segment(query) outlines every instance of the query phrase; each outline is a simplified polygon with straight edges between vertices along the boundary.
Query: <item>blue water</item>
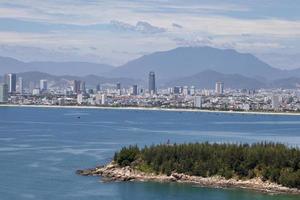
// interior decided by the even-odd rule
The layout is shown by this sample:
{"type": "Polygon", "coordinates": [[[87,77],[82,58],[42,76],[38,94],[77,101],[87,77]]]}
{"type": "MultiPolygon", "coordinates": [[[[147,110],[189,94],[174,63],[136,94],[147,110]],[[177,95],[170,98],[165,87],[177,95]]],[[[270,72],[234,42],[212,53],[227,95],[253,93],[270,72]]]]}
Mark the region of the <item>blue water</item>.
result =
{"type": "Polygon", "coordinates": [[[297,200],[300,196],[274,195],[268,195],[246,190],[201,188],[196,186],[171,183],[167,184],[153,183],[102,183],[99,177],[82,177],[75,174],[76,169],[90,168],[110,161],[115,151],[126,145],[132,144],[145,145],[164,143],[169,140],[176,143],[205,141],[226,142],[242,142],[275,141],[294,146],[300,146],[300,117],[296,116],[249,115],[204,113],[121,110],[100,110],[28,108],[2,108],[0,110],[0,200],[15,200],[26,199],[49,200],[57,199],[72,200],[88,200],[97,199],[124,200],[128,199],[133,200],[174,200],[185,199],[192,200],[196,199],[211,200],[276,200],[280,199],[297,200]]]}

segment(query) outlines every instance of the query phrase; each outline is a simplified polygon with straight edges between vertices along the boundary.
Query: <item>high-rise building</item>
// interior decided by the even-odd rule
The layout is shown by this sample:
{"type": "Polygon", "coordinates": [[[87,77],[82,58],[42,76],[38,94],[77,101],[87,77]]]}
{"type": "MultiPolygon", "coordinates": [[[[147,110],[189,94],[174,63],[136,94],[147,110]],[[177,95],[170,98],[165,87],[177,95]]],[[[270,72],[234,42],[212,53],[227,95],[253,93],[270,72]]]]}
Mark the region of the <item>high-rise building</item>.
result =
{"type": "Polygon", "coordinates": [[[151,94],[155,94],[156,92],[155,76],[155,73],[152,71],[150,72],[149,73],[149,93],[151,94]]]}
{"type": "Polygon", "coordinates": [[[215,92],[217,95],[221,95],[224,94],[224,83],[222,82],[216,82],[215,88],[215,92]]]}
{"type": "Polygon", "coordinates": [[[32,92],[35,88],[35,82],[31,81],[29,83],[29,92],[32,93],[32,92]]]}
{"type": "Polygon", "coordinates": [[[117,94],[120,95],[122,94],[121,85],[121,83],[117,83],[116,86],[117,94]]]}
{"type": "Polygon", "coordinates": [[[8,85],[6,84],[0,84],[0,103],[6,103],[8,100],[8,85]]]}
{"type": "Polygon", "coordinates": [[[18,92],[21,94],[23,94],[24,90],[23,85],[23,79],[24,78],[20,77],[18,79],[18,92]]]}
{"type": "Polygon", "coordinates": [[[97,92],[101,91],[101,85],[99,84],[97,84],[96,89],[97,92]]]}
{"type": "Polygon", "coordinates": [[[181,88],[180,86],[175,86],[173,90],[173,93],[176,94],[180,94],[181,88]]]}
{"type": "Polygon", "coordinates": [[[280,106],[280,97],[277,95],[273,95],[271,99],[272,103],[272,108],[274,109],[278,109],[280,106]]]}
{"type": "Polygon", "coordinates": [[[81,81],[79,80],[74,80],[73,83],[73,92],[77,94],[81,92],[80,91],[81,81]]]}
{"type": "Polygon", "coordinates": [[[101,103],[102,105],[106,105],[107,101],[106,98],[106,94],[102,94],[101,97],[101,103]]]}
{"type": "Polygon", "coordinates": [[[80,81],[80,90],[82,93],[86,93],[86,86],[85,81],[80,81]]]}
{"type": "Polygon", "coordinates": [[[121,83],[117,83],[116,85],[116,89],[119,90],[121,90],[121,83]]]}
{"type": "Polygon", "coordinates": [[[189,94],[189,90],[188,86],[184,86],[183,89],[183,94],[184,96],[188,96],[189,94]]]}
{"type": "Polygon", "coordinates": [[[195,95],[195,88],[196,87],[192,86],[190,88],[190,95],[195,95]]]}
{"type": "Polygon", "coordinates": [[[133,85],[132,88],[132,95],[138,95],[138,89],[137,85],[133,85]]]}
{"type": "Polygon", "coordinates": [[[195,96],[194,99],[194,107],[199,108],[203,107],[202,106],[202,97],[200,96],[195,96]]]}
{"type": "Polygon", "coordinates": [[[77,102],[78,104],[82,104],[83,102],[83,94],[78,94],[77,97],[77,102]]]}
{"type": "Polygon", "coordinates": [[[38,96],[38,94],[39,96],[41,92],[39,88],[36,88],[32,90],[32,95],[38,96]]]}
{"type": "Polygon", "coordinates": [[[15,93],[16,91],[16,85],[17,79],[16,74],[10,73],[11,74],[6,74],[5,77],[5,82],[8,86],[8,92],[11,93],[15,93]]]}
{"type": "Polygon", "coordinates": [[[41,92],[46,91],[48,90],[48,85],[47,80],[42,79],[41,81],[40,79],[40,91],[43,91],[41,92]]]}

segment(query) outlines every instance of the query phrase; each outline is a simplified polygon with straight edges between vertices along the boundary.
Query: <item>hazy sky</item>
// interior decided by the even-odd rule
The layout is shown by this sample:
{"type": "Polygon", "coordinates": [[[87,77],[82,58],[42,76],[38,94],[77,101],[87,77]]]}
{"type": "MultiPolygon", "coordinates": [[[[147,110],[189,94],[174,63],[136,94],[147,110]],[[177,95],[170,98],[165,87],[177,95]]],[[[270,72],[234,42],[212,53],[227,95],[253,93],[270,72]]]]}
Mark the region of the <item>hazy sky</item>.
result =
{"type": "Polygon", "coordinates": [[[76,60],[108,63],[116,65],[151,52],[171,49],[180,46],[210,46],[222,48],[233,48],[243,52],[251,52],[276,67],[291,68],[300,67],[300,1],[296,0],[130,0],[25,0],[0,0],[0,55],[10,56],[24,60],[76,60]]]}

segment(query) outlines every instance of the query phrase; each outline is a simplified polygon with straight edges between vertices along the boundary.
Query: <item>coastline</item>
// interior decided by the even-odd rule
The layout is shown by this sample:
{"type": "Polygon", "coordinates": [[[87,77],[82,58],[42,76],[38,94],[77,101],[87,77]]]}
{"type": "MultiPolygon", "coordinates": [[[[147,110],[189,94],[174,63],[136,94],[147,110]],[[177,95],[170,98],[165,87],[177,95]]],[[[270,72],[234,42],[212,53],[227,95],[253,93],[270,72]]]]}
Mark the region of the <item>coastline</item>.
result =
{"type": "Polygon", "coordinates": [[[186,175],[187,174],[172,173],[170,176],[166,175],[159,175],[151,173],[147,173],[139,171],[128,166],[126,167],[120,167],[113,162],[108,164],[108,165],[85,170],[77,170],[77,174],[84,176],[102,176],[104,181],[131,181],[146,182],[150,181],[157,182],[175,182],[180,183],[193,184],[201,187],[222,188],[235,188],[251,190],[271,194],[287,194],[300,195],[300,190],[295,188],[290,188],[286,187],[267,181],[263,181],[258,178],[246,180],[226,179],[223,177],[216,176],[212,177],[202,177],[186,175]]]}
{"type": "Polygon", "coordinates": [[[34,105],[12,104],[0,104],[0,108],[3,107],[9,107],[30,108],[53,108],[74,109],[92,109],[113,110],[128,110],[149,111],[154,111],[175,112],[195,112],[206,113],[227,114],[236,114],[257,115],[267,115],[296,116],[300,116],[300,111],[299,113],[287,112],[266,112],[252,111],[254,112],[248,111],[232,111],[210,110],[201,109],[181,108],[170,108],[148,107],[115,107],[109,106],[105,107],[97,106],[70,106],[48,105],[34,105]]]}

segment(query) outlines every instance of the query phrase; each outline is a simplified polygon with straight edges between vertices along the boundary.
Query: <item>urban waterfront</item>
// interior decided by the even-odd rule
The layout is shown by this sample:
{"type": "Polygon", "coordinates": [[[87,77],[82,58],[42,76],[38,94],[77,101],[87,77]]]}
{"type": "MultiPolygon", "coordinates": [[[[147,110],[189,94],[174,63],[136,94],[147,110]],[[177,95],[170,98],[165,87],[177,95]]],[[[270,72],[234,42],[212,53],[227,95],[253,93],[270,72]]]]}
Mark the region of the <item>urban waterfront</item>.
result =
{"type": "Polygon", "coordinates": [[[24,199],[148,199],[212,199],[216,200],[237,199],[299,199],[295,196],[279,195],[270,195],[238,189],[222,189],[202,188],[190,185],[176,184],[144,183],[105,183],[99,182],[97,177],[82,177],[75,174],[76,169],[88,168],[107,163],[112,159],[114,152],[127,145],[136,144],[140,146],[170,142],[177,143],[205,141],[214,142],[246,142],[273,141],[295,146],[300,146],[300,124],[298,116],[278,115],[254,115],[189,112],[175,112],[107,109],[108,110],[90,109],[34,108],[12,108],[0,107],[0,174],[1,182],[0,189],[1,199],[5,200],[24,199]]]}

